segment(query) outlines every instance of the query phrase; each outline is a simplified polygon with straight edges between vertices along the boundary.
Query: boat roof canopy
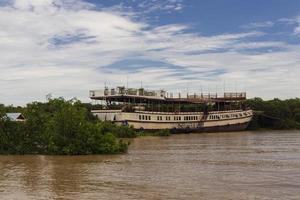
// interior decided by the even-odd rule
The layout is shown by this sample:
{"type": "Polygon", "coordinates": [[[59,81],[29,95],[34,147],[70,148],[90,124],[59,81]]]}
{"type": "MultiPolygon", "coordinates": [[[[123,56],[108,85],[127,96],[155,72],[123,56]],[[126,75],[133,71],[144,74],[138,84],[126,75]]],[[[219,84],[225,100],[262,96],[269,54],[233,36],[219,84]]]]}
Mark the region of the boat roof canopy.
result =
{"type": "Polygon", "coordinates": [[[168,103],[189,103],[187,104],[196,103],[202,103],[225,102],[238,102],[246,100],[246,92],[226,92],[221,94],[213,93],[204,94],[202,93],[199,94],[195,93],[192,94],[170,93],[164,90],[146,90],[143,88],[137,88],[139,89],[131,88],[120,87],[114,88],[107,88],[106,86],[104,90],[90,90],[90,98],[94,100],[102,100],[120,102],[134,102],[138,103],[138,102],[142,103],[146,102],[168,103]]]}

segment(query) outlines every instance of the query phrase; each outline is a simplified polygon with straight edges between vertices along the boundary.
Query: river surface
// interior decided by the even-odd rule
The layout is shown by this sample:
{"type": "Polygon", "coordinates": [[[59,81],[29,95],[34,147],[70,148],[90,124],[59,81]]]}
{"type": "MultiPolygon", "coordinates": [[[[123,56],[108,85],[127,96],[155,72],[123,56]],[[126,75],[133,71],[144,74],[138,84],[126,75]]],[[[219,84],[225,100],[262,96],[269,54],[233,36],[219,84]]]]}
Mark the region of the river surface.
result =
{"type": "Polygon", "coordinates": [[[183,134],[173,135],[169,137],[140,137],[132,140],[128,154],[121,155],[71,156],[0,156],[0,199],[118,199],[210,199],[300,199],[300,131],[267,131],[265,132],[250,132],[183,134]]]}

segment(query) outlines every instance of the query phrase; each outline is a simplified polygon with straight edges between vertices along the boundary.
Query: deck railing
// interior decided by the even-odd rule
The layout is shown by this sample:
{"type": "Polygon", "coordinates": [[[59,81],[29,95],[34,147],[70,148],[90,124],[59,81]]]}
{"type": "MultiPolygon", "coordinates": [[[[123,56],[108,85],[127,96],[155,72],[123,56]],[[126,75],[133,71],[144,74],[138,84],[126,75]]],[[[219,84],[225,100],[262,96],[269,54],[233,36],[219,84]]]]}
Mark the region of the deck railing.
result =
{"type": "Polygon", "coordinates": [[[127,96],[153,98],[166,99],[164,98],[171,99],[205,99],[203,100],[212,99],[246,99],[246,93],[244,92],[236,92],[214,93],[195,93],[191,94],[187,93],[177,93],[167,92],[164,90],[146,90],[143,88],[138,89],[132,88],[116,87],[118,88],[106,88],[102,90],[90,90],[90,98],[104,97],[123,96],[127,96]]]}

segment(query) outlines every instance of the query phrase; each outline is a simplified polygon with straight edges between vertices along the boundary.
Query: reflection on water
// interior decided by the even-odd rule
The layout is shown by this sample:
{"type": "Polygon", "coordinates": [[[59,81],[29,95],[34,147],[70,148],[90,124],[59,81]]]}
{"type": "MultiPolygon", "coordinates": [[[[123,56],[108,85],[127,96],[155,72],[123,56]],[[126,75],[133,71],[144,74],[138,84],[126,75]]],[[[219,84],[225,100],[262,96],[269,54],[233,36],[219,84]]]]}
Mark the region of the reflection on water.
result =
{"type": "Polygon", "coordinates": [[[170,137],[144,137],[133,139],[128,155],[97,156],[0,156],[0,199],[300,199],[300,132],[293,131],[277,132],[248,132],[191,134],[174,135],[170,137]]]}

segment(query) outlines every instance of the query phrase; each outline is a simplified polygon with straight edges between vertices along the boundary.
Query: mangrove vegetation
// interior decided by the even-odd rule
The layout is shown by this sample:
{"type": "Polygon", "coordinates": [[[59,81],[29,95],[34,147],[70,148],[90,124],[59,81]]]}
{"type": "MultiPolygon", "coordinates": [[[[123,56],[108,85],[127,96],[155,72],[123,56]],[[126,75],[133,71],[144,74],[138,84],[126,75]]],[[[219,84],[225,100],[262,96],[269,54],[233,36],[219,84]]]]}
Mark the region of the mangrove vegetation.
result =
{"type": "Polygon", "coordinates": [[[119,138],[131,137],[135,137],[136,133],[132,128],[123,126],[119,127],[110,123],[106,123],[98,122],[96,118],[91,114],[84,104],[77,100],[71,100],[67,101],[61,98],[48,100],[50,101],[46,103],[36,102],[29,104],[25,107],[17,107],[0,105],[0,154],[52,154],[73,155],[96,154],[113,154],[127,152],[128,144],[119,138]],[[18,122],[12,121],[4,115],[8,112],[22,112],[26,118],[26,122],[18,122]]]}
{"type": "Polygon", "coordinates": [[[300,129],[300,99],[298,98],[293,99],[281,100],[277,98],[270,100],[265,101],[260,98],[254,98],[246,101],[245,104],[254,110],[255,114],[250,124],[249,128],[250,130],[267,129],[300,129]]]}

